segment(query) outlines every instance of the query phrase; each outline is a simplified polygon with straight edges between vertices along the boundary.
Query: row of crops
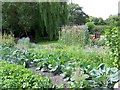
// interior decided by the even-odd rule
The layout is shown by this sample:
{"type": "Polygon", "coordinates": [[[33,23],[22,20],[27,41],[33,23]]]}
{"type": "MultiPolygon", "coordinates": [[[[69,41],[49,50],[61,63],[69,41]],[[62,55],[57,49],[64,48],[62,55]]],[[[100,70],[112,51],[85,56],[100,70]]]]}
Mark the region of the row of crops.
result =
{"type": "Polygon", "coordinates": [[[71,88],[113,88],[114,84],[120,80],[119,75],[120,74],[118,58],[118,35],[117,33],[118,29],[116,28],[111,29],[113,30],[106,30],[106,35],[105,35],[107,42],[107,50],[100,52],[94,51],[90,52],[85,51],[84,48],[79,47],[81,46],[68,45],[58,42],[51,44],[44,45],[40,44],[36,44],[30,43],[28,38],[23,38],[19,40],[18,39],[18,43],[15,43],[13,37],[9,35],[3,35],[2,42],[0,45],[1,60],[0,61],[0,81],[1,79],[0,85],[2,89],[5,88],[39,88],[43,89],[48,88],[53,88],[55,89],[60,88],[64,88],[64,85],[61,84],[55,85],[49,77],[43,77],[42,75],[38,74],[35,73],[36,70],[42,72],[52,73],[55,77],[57,75],[62,76],[64,81],[67,82],[68,87],[71,88]],[[31,71],[30,68],[35,68],[34,71],[31,71]],[[114,37],[112,38],[109,37],[114,37]]]}

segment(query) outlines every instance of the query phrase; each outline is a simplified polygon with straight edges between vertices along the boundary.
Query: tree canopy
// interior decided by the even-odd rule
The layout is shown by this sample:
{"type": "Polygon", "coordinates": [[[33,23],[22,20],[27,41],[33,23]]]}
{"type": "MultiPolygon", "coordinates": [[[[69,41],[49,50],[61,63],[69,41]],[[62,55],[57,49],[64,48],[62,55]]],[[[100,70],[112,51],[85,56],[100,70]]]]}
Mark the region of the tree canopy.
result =
{"type": "Polygon", "coordinates": [[[2,10],[3,8],[2,15],[2,21],[3,33],[4,31],[8,33],[11,32],[15,34],[15,36],[21,37],[26,36],[28,36],[36,39],[37,40],[41,38],[42,37],[46,37],[52,40],[55,38],[57,38],[58,31],[61,26],[66,24],[67,22],[67,13],[68,15],[67,8],[67,3],[65,2],[39,2],[26,2],[28,3],[22,2],[6,2],[2,3],[2,10]]]}
{"type": "Polygon", "coordinates": [[[68,4],[68,8],[69,14],[68,18],[69,20],[69,24],[74,24],[81,25],[86,23],[88,16],[82,9],[83,8],[78,5],[79,4],[70,3],[72,4],[68,4]]]}

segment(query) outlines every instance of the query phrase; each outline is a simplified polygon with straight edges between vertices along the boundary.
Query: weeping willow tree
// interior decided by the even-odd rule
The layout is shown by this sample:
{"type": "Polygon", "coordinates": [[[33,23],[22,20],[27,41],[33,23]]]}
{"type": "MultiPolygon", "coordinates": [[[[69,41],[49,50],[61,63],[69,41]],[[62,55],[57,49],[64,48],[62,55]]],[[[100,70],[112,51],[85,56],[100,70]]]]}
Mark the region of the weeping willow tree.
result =
{"type": "Polygon", "coordinates": [[[67,6],[66,2],[45,2],[43,3],[39,3],[39,15],[40,13],[39,17],[40,21],[39,19],[39,25],[41,29],[41,34],[44,35],[46,31],[46,33],[47,33],[50,40],[54,39],[52,38],[57,38],[58,34],[59,27],[61,27],[61,26],[66,24],[67,22],[67,15],[68,11],[67,10],[67,6]]]}
{"type": "Polygon", "coordinates": [[[3,27],[6,31],[7,32],[11,31],[12,32],[17,36],[19,35],[20,37],[25,36],[27,36],[34,35],[32,36],[36,39],[34,40],[38,40],[42,37],[48,37],[49,41],[50,40],[56,39],[58,35],[58,31],[59,31],[61,26],[66,24],[67,22],[67,12],[68,14],[67,7],[67,2],[34,2],[15,2],[5,2],[3,3],[2,4],[2,10],[3,8],[2,17],[3,21],[2,25],[3,27]],[[30,35],[29,34],[30,32],[30,35]]]}

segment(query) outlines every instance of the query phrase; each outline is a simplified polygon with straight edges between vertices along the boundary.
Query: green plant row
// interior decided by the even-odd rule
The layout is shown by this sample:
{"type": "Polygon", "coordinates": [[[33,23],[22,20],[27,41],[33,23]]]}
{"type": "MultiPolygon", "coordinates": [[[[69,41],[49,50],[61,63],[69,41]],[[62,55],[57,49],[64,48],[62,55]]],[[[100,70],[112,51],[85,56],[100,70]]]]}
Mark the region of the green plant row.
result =
{"type": "Polygon", "coordinates": [[[2,89],[7,88],[18,88],[16,89],[21,88],[41,88],[39,89],[44,90],[44,88],[53,88],[53,84],[52,83],[48,78],[44,77],[43,77],[40,75],[34,74],[33,71],[31,71],[27,69],[20,65],[12,64],[11,64],[7,62],[0,61],[0,80],[2,80],[2,82],[0,82],[0,85],[2,89]]]}
{"type": "Polygon", "coordinates": [[[32,65],[31,61],[32,63],[34,59],[33,56],[36,55],[32,52],[30,52],[26,50],[21,50],[14,47],[9,47],[5,46],[4,48],[3,46],[1,52],[2,58],[4,61],[8,61],[8,62],[20,65],[24,65],[26,67],[30,67],[30,65],[32,65]]]}

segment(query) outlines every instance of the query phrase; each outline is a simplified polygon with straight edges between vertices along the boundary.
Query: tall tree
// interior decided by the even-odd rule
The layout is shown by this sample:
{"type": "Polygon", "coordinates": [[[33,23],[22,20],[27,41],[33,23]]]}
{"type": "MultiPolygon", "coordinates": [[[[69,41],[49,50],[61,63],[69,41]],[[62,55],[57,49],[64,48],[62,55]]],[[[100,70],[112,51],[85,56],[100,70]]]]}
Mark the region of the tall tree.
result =
{"type": "Polygon", "coordinates": [[[78,25],[85,24],[87,20],[86,18],[88,18],[88,15],[87,14],[83,12],[82,7],[81,8],[78,4],[70,3],[72,4],[68,4],[69,15],[68,19],[69,18],[70,25],[71,24],[77,24],[78,25]]]}
{"type": "Polygon", "coordinates": [[[29,33],[35,34],[32,36],[35,36],[36,40],[40,38],[40,37],[44,37],[46,36],[51,40],[55,38],[57,38],[58,31],[61,26],[66,24],[67,22],[67,12],[68,14],[67,7],[67,3],[65,2],[39,2],[26,2],[28,3],[22,2],[6,2],[2,4],[3,6],[2,5],[3,10],[2,14],[3,18],[3,22],[2,25],[4,29],[6,29],[5,31],[9,32],[10,31],[14,33],[16,37],[17,36],[29,36],[29,33]]]}
{"type": "Polygon", "coordinates": [[[51,39],[56,38],[56,37],[58,33],[59,27],[61,27],[61,26],[66,24],[67,22],[67,4],[64,2],[53,2],[55,3],[50,2],[46,2],[44,3],[39,3],[40,13],[40,18],[41,20],[39,21],[43,21],[41,23],[44,27],[43,29],[42,32],[44,35],[44,29],[45,27],[45,29],[47,33],[50,38],[51,39]]]}

